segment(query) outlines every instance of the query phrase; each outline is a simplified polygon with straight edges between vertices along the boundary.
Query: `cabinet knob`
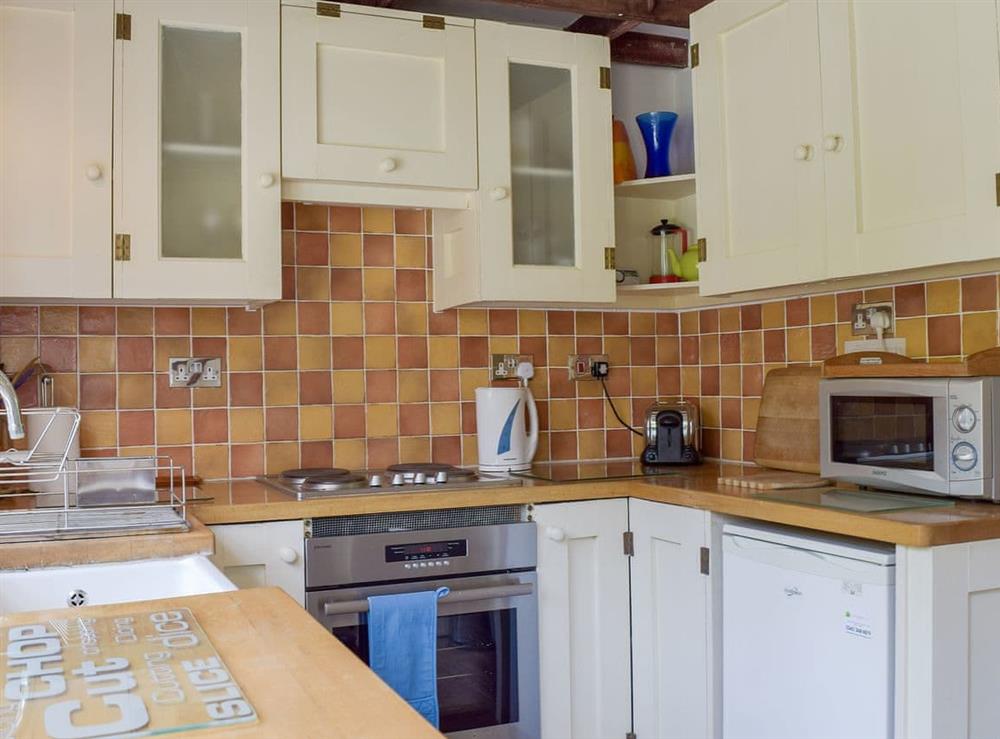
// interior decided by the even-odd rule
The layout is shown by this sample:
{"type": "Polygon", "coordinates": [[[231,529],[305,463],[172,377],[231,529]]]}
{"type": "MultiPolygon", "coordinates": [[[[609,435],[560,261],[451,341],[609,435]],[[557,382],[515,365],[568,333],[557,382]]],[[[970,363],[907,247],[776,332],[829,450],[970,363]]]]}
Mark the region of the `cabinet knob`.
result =
{"type": "Polygon", "coordinates": [[[97,181],[101,179],[103,175],[103,171],[100,165],[96,164],[89,164],[85,170],[85,175],[88,180],[93,181],[97,181]]]}
{"type": "Polygon", "coordinates": [[[505,187],[496,187],[491,190],[489,194],[491,199],[495,201],[499,201],[503,200],[507,198],[509,193],[508,189],[505,187]]]}
{"type": "Polygon", "coordinates": [[[843,149],[844,141],[843,137],[839,135],[828,135],[824,137],[824,149],[828,152],[838,152],[843,149]]]}
{"type": "Polygon", "coordinates": [[[562,528],[556,527],[546,527],[545,532],[545,536],[552,541],[559,542],[565,540],[565,532],[562,528]]]}
{"type": "Polygon", "coordinates": [[[389,157],[382,160],[379,166],[381,171],[386,173],[394,171],[397,167],[398,163],[396,159],[391,157],[389,157]]]}
{"type": "Polygon", "coordinates": [[[812,158],[813,148],[811,145],[806,144],[796,146],[793,152],[793,158],[797,161],[807,161],[812,158]]]}
{"type": "Polygon", "coordinates": [[[275,181],[274,175],[270,173],[262,173],[258,178],[258,183],[260,187],[264,188],[268,188],[274,185],[275,181]]]}
{"type": "Polygon", "coordinates": [[[297,561],[299,556],[295,549],[288,547],[283,547],[279,549],[278,554],[282,561],[291,564],[297,561]]]}

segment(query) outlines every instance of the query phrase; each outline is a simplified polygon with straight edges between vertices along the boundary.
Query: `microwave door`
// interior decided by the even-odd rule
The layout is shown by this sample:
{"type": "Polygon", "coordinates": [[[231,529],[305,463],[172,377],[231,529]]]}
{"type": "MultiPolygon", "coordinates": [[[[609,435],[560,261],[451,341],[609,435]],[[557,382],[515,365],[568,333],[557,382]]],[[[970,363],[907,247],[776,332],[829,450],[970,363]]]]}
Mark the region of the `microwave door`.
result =
{"type": "Polygon", "coordinates": [[[821,475],[876,488],[943,493],[948,493],[948,402],[946,382],[917,380],[834,380],[821,383],[821,475]]]}

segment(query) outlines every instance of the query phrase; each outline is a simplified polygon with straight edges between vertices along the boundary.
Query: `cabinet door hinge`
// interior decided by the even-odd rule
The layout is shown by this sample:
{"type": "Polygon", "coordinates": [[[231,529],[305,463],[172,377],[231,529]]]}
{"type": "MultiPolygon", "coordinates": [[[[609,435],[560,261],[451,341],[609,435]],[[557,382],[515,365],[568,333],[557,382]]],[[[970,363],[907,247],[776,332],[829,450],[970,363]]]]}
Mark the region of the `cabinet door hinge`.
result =
{"type": "Polygon", "coordinates": [[[623,551],[626,556],[634,556],[635,552],[634,547],[634,534],[630,531],[625,531],[623,534],[623,551]]]}
{"type": "Polygon", "coordinates": [[[337,18],[341,17],[341,9],[340,4],[323,0],[319,0],[316,5],[316,14],[319,16],[337,18]]]}
{"type": "Polygon", "coordinates": [[[130,234],[115,234],[114,241],[114,261],[130,261],[131,255],[130,238],[130,234]]]}
{"type": "Polygon", "coordinates": [[[1000,207],[1000,171],[995,176],[996,201],[998,207],[1000,207]]]}
{"type": "Polygon", "coordinates": [[[690,66],[692,69],[698,67],[700,62],[700,55],[699,44],[695,43],[690,46],[690,66]]]}
{"type": "Polygon", "coordinates": [[[441,30],[445,30],[445,18],[441,16],[431,15],[422,15],[422,25],[424,29],[441,30]]]}
{"type": "Polygon", "coordinates": [[[707,547],[700,547],[700,560],[699,565],[700,573],[704,575],[710,575],[710,549],[707,547]]]}
{"type": "Polygon", "coordinates": [[[611,67],[601,66],[599,73],[599,85],[601,89],[611,89],[611,67]]]}
{"type": "Polygon", "coordinates": [[[116,13],[115,22],[115,40],[131,40],[131,18],[130,14],[120,13],[116,13]]]}
{"type": "Polygon", "coordinates": [[[703,238],[699,238],[696,243],[699,250],[698,258],[698,262],[707,262],[707,239],[703,238]]]}
{"type": "Polygon", "coordinates": [[[604,250],[604,268],[607,270],[612,270],[616,269],[615,248],[613,247],[606,247],[604,250]]]}

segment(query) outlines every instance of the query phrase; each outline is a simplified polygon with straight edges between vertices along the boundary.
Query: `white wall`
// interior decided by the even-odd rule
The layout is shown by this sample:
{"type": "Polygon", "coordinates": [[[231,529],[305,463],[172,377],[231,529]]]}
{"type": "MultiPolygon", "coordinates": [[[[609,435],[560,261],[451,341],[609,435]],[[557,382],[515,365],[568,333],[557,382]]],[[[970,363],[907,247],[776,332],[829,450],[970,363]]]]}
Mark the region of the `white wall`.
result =
{"type": "MultiPolygon", "coordinates": [[[[654,111],[673,111],[679,114],[671,145],[670,162],[673,174],[694,173],[694,150],[691,77],[690,69],[683,69],[616,63],[612,65],[613,115],[624,122],[628,133],[639,177],[643,176],[646,162],[645,147],[634,117],[640,113],[654,111]]],[[[642,24],[636,30],[641,32],[689,38],[689,30],[642,24]]]]}

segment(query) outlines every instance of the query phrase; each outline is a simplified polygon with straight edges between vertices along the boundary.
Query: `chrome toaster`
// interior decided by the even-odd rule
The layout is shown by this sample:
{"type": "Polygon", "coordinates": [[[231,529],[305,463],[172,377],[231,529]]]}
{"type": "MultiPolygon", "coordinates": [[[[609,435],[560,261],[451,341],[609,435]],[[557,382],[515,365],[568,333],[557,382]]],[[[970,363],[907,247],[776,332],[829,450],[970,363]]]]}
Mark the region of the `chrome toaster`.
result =
{"type": "Polygon", "coordinates": [[[695,464],[699,462],[700,431],[698,407],[693,402],[681,399],[654,402],[646,411],[644,429],[646,445],[642,455],[642,463],[651,465],[664,464],[695,464]]]}

